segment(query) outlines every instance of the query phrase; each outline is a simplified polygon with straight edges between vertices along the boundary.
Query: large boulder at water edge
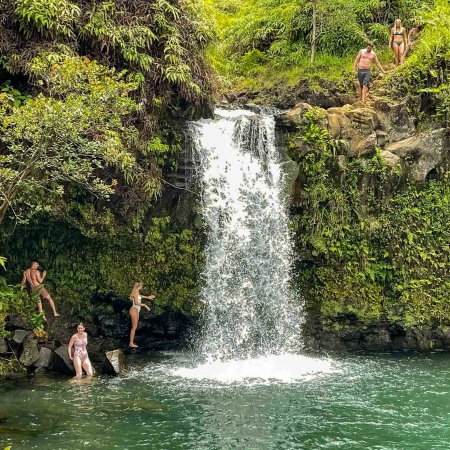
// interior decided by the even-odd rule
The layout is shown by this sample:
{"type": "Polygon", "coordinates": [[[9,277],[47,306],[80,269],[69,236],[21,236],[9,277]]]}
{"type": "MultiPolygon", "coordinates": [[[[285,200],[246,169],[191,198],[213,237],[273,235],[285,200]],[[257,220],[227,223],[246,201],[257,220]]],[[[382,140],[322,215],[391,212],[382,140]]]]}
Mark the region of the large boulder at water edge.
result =
{"type": "Polygon", "coordinates": [[[68,345],[63,345],[55,350],[54,355],[53,361],[51,369],[57,372],[69,375],[75,375],[75,371],[72,360],[68,357],[68,345]]]}
{"type": "Polygon", "coordinates": [[[22,342],[22,346],[21,346],[19,359],[20,363],[27,367],[30,366],[39,359],[39,351],[37,337],[32,333],[28,333],[30,334],[26,335],[22,342]]]}
{"type": "Polygon", "coordinates": [[[104,374],[116,376],[124,376],[126,372],[126,366],[125,357],[124,353],[120,350],[115,350],[106,352],[106,357],[104,362],[102,366],[102,373],[104,374]]]}

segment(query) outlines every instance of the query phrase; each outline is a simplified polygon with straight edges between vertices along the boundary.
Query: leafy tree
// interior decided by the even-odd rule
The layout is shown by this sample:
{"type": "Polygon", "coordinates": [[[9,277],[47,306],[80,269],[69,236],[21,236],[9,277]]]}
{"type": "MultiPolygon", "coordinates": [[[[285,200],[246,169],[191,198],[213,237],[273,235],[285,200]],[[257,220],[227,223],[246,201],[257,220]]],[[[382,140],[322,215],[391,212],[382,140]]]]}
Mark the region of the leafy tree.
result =
{"type": "Polygon", "coordinates": [[[114,177],[118,175],[126,179],[142,181],[143,174],[131,150],[137,139],[137,129],[131,125],[124,125],[124,120],[139,107],[128,95],[138,87],[135,82],[125,81],[123,73],[117,73],[87,59],[68,58],[62,64],[51,67],[41,60],[36,60],[31,70],[37,76],[36,82],[43,87],[43,92],[19,106],[10,105],[5,93],[0,96],[1,141],[0,198],[0,224],[9,208],[13,211],[16,218],[21,220],[38,211],[45,211],[52,214],[61,212],[60,204],[70,199],[75,189],[82,189],[99,198],[109,198],[117,181],[114,177]]]}

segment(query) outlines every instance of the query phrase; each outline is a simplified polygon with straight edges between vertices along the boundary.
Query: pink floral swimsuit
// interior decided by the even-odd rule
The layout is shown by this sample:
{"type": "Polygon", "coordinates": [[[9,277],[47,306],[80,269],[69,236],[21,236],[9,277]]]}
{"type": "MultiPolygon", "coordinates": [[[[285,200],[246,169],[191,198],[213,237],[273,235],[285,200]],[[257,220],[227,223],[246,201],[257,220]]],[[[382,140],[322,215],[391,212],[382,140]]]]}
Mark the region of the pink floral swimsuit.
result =
{"type": "Polygon", "coordinates": [[[87,342],[87,338],[85,337],[81,339],[76,339],[74,342],[75,351],[74,352],[74,357],[77,356],[80,358],[81,363],[85,363],[84,362],[88,357],[87,348],[86,350],[87,342]]]}

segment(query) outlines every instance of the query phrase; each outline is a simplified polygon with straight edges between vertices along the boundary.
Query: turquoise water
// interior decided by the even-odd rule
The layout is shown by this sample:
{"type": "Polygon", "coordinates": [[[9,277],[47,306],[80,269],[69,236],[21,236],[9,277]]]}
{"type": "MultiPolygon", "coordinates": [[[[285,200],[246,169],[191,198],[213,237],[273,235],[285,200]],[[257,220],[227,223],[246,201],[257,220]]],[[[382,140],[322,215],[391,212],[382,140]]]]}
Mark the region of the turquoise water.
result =
{"type": "Polygon", "coordinates": [[[276,372],[266,364],[252,361],[253,376],[261,369],[261,378],[245,378],[245,373],[238,373],[243,364],[219,367],[193,369],[196,365],[187,354],[165,354],[146,358],[137,354],[130,361],[130,372],[127,378],[98,378],[89,384],[73,385],[63,378],[38,377],[32,382],[0,388],[0,410],[7,418],[0,423],[0,448],[12,444],[12,450],[51,449],[208,449],[449,449],[450,442],[450,354],[436,353],[427,355],[409,354],[332,356],[328,358],[293,360],[284,367],[281,360],[276,361],[276,372]],[[321,367],[322,373],[314,373],[313,366],[321,367]],[[200,379],[203,372],[209,379],[200,379]]]}

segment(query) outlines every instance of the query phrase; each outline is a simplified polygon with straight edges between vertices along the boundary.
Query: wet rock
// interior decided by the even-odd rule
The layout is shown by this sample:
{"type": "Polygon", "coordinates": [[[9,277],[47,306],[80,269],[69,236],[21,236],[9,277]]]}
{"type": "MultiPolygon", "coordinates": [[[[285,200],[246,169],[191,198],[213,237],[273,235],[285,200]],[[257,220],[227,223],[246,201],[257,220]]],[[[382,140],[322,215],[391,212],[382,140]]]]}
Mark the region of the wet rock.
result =
{"type": "Polygon", "coordinates": [[[255,114],[259,114],[261,111],[261,107],[258,105],[254,103],[249,103],[244,106],[244,108],[249,110],[255,113],[255,114]]]}
{"type": "Polygon", "coordinates": [[[15,352],[15,353],[19,351],[20,346],[27,335],[31,333],[30,331],[24,330],[15,330],[13,336],[12,334],[12,338],[8,340],[9,348],[10,346],[11,350],[15,352]]]}
{"type": "Polygon", "coordinates": [[[31,366],[35,362],[39,359],[39,353],[37,337],[32,333],[30,333],[23,339],[21,349],[19,355],[19,359],[20,363],[27,367],[31,366]]]}
{"type": "Polygon", "coordinates": [[[124,353],[120,350],[114,350],[106,353],[106,357],[104,362],[102,366],[102,373],[105,374],[115,376],[124,376],[126,372],[126,368],[125,357],[124,353]]]}
{"type": "Polygon", "coordinates": [[[11,314],[5,318],[5,322],[4,329],[7,331],[14,331],[19,329],[24,330],[31,331],[33,328],[30,318],[23,316],[19,314],[11,314]]]}
{"type": "Polygon", "coordinates": [[[41,347],[39,351],[39,355],[37,360],[34,362],[33,366],[36,368],[47,368],[51,367],[53,360],[53,351],[50,349],[45,347],[41,347]]]}
{"type": "Polygon", "coordinates": [[[288,130],[293,131],[297,130],[298,126],[301,122],[303,114],[307,111],[311,110],[312,106],[306,103],[298,103],[290,110],[281,114],[275,116],[275,121],[277,126],[288,130]]]}
{"type": "Polygon", "coordinates": [[[9,349],[8,346],[7,342],[4,338],[0,338],[0,355],[2,355],[7,354],[9,349]]]}
{"type": "Polygon", "coordinates": [[[68,345],[63,345],[55,350],[54,355],[53,361],[51,369],[59,373],[70,375],[75,375],[75,371],[72,360],[68,357],[68,345]]]}

